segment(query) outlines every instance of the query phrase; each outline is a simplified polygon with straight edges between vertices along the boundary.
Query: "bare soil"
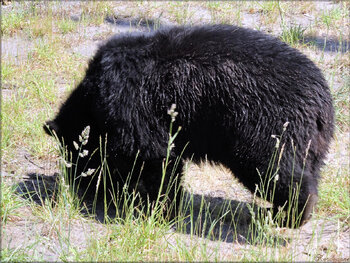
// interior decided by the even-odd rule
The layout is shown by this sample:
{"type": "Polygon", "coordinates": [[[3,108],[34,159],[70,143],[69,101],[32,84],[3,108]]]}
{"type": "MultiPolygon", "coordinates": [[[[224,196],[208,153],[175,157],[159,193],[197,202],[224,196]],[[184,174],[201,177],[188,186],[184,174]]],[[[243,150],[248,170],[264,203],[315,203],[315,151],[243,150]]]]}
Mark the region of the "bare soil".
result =
{"type": "MultiPolygon", "coordinates": [[[[238,182],[228,170],[221,166],[204,163],[200,166],[189,163],[185,178],[187,189],[198,196],[195,202],[200,202],[200,196],[204,195],[210,201],[213,212],[227,200],[232,200],[234,206],[244,206],[238,224],[238,235],[233,233],[233,227],[228,223],[223,223],[222,227],[223,231],[222,236],[226,237],[225,243],[214,239],[208,242],[208,249],[214,250],[218,248],[222,257],[229,259],[236,255],[244,255],[245,250],[254,249],[245,236],[250,219],[250,215],[245,205],[251,203],[254,196],[238,182]]],[[[297,230],[283,229],[276,229],[276,234],[283,237],[285,250],[294,250],[293,261],[307,261],[315,254],[318,261],[350,261],[350,227],[339,225],[339,221],[328,221],[314,216],[312,220],[297,230]]],[[[88,26],[76,32],[66,34],[67,42],[71,43],[69,49],[72,54],[79,54],[88,60],[94,53],[101,42],[111,35],[129,31],[149,31],[148,24],[155,21],[161,25],[177,24],[172,18],[154,10],[154,19],[147,22],[142,22],[141,13],[135,13],[127,2],[123,2],[114,9],[115,15],[111,17],[107,17],[104,23],[98,26],[88,26]]],[[[37,253],[48,261],[61,260],[57,257],[67,247],[62,247],[59,243],[60,238],[53,231],[48,224],[34,216],[29,207],[21,207],[19,213],[23,216],[13,217],[3,226],[1,239],[2,247],[18,248],[40,239],[37,253]]],[[[25,148],[18,148],[13,159],[2,160],[2,179],[4,183],[19,183],[19,192],[23,191],[23,186],[37,194],[36,200],[40,203],[39,193],[43,193],[44,185],[52,194],[56,186],[56,179],[55,175],[59,170],[55,159],[39,160],[33,156],[25,148]]],[[[61,232],[63,236],[70,235],[71,243],[83,249],[88,238],[98,235],[100,231],[106,231],[106,226],[98,221],[90,220],[78,221],[70,226],[62,226],[61,232]]],[[[24,60],[33,47],[33,41],[20,36],[2,38],[2,60],[10,59],[18,63],[24,60]]],[[[316,40],[316,45],[320,45],[320,49],[314,51],[304,50],[311,57],[317,57],[317,52],[325,51],[326,59],[333,60],[340,48],[344,53],[348,52],[349,42],[344,41],[340,43],[336,38],[323,38],[324,32],[309,37],[316,40]]],[[[332,145],[327,164],[349,165],[349,133],[342,133],[338,135],[343,145],[332,145]]],[[[186,244],[200,243],[204,240],[199,237],[192,237],[188,234],[174,231],[163,238],[169,243],[169,249],[176,244],[175,240],[180,239],[186,244]]],[[[58,5],[57,12],[63,12],[74,21],[79,21],[81,17],[81,10],[80,3],[67,3],[58,5]]],[[[203,7],[192,7],[189,12],[196,13],[191,22],[194,24],[212,21],[212,14],[203,7]]],[[[242,12],[242,26],[255,28],[264,14],[256,12],[242,12]]],[[[294,17],[287,18],[307,26],[314,21],[315,17],[311,14],[299,14],[298,20],[294,17]]],[[[278,35],[281,31],[278,21],[275,26],[260,29],[278,35]]],[[[318,7],[326,10],[337,4],[331,1],[315,3],[318,7]]],[[[2,8],[2,12],[11,12],[11,8],[15,8],[16,3],[10,3],[2,8]]],[[[14,90],[3,86],[1,98],[6,99],[6,93],[14,90]]],[[[343,84],[341,79],[336,79],[339,86],[343,84]]],[[[273,250],[267,247],[267,252],[273,250]]]]}

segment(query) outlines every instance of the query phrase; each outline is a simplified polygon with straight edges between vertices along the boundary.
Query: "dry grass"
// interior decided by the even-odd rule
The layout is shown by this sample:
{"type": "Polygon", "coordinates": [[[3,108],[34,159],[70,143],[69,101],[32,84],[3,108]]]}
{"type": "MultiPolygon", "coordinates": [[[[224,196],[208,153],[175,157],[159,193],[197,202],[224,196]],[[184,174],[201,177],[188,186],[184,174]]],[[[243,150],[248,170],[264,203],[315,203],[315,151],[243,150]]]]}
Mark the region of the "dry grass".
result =
{"type": "MultiPolygon", "coordinates": [[[[187,2],[158,1],[106,2],[10,2],[2,11],[2,116],[1,142],[2,158],[1,210],[2,232],[1,261],[43,261],[52,260],[73,261],[92,260],[167,261],[266,261],[270,260],[281,261],[346,261],[350,259],[348,241],[350,237],[349,222],[350,206],[349,193],[350,189],[349,172],[349,71],[349,2],[277,2],[253,1],[223,2],[219,1],[187,2]],[[267,232],[261,231],[254,241],[247,241],[247,235],[225,242],[201,237],[211,237],[202,233],[191,235],[173,231],[168,224],[145,220],[141,217],[133,217],[124,221],[112,221],[108,224],[103,224],[82,214],[76,200],[63,190],[58,198],[49,198],[41,204],[19,198],[15,183],[28,182],[27,186],[35,194],[38,190],[52,187],[51,179],[43,179],[38,175],[51,175],[58,170],[56,161],[58,157],[55,143],[45,136],[42,130],[42,123],[56,112],[59,105],[83,76],[88,60],[96,49],[98,43],[110,35],[131,29],[147,23],[153,28],[163,24],[231,23],[265,31],[283,38],[306,54],[323,70],[332,90],[336,111],[336,132],[327,163],[323,170],[320,188],[320,201],[313,221],[299,230],[294,230],[267,228],[267,232]],[[106,22],[105,16],[127,23],[134,27],[116,26],[106,22]],[[305,30],[301,32],[293,31],[299,25],[305,30]],[[29,173],[37,174],[36,179],[29,177],[29,173]],[[276,240],[285,242],[281,246],[276,240]]],[[[253,200],[253,195],[241,186],[224,167],[204,162],[200,165],[189,164],[184,182],[193,193],[248,203],[253,200]]],[[[228,234],[234,227],[224,220],[218,223],[228,234]]],[[[196,225],[198,230],[204,227],[196,225]]]]}

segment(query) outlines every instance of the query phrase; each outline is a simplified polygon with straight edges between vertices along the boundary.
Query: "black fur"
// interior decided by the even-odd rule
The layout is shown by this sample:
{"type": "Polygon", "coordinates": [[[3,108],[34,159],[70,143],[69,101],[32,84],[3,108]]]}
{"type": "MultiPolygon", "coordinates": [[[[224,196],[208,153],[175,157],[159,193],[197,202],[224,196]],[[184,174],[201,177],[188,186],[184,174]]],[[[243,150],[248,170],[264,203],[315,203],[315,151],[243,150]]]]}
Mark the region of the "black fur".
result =
{"type": "MultiPolygon", "coordinates": [[[[108,163],[113,171],[113,181],[123,183],[139,151],[138,160],[145,163],[142,175],[142,180],[151,200],[156,198],[161,176],[161,164],[166,155],[170,118],[167,111],[174,102],[178,115],[173,125],[182,127],[171,156],[173,160],[189,142],[182,158],[192,158],[196,161],[204,158],[227,165],[246,187],[253,191],[260,182],[259,171],[264,178],[277,141],[270,135],[281,135],[285,122],[289,124],[281,140],[284,150],[280,163],[279,173],[274,201],[274,206],[282,206],[287,202],[292,178],[294,183],[301,183],[298,208],[301,212],[310,194],[315,199],[321,168],[333,133],[334,115],[330,91],[320,70],[302,53],[273,37],[254,30],[225,25],[182,27],[169,28],[146,34],[134,33],[115,36],[102,45],[90,63],[84,79],[62,106],[56,118],[48,124],[67,145],[73,151],[72,140],[77,141],[80,133],[88,124],[92,129],[87,147],[91,152],[100,145],[98,137],[107,135],[107,145],[108,163]],[[310,139],[311,140],[305,165],[304,160],[310,139]]],[[[94,168],[100,165],[100,157],[93,157],[87,167],[94,168]]],[[[80,162],[79,171],[83,170],[86,163],[80,162]]],[[[303,215],[305,220],[310,215],[303,215]]]]}

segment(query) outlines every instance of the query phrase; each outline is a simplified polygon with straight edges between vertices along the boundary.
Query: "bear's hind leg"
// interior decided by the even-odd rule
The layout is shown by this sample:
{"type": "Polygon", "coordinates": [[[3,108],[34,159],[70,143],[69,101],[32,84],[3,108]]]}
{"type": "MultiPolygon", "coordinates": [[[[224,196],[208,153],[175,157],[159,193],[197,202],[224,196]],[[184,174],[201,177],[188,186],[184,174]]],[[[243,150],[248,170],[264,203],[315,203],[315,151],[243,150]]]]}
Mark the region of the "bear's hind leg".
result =
{"type": "Polygon", "coordinates": [[[273,197],[274,212],[280,207],[283,207],[287,213],[286,224],[290,227],[300,226],[306,223],[310,218],[318,199],[317,186],[317,179],[310,172],[295,168],[294,176],[289,176],[289,173],[281,173],[281,180],[276,182],[275,194],[273,197]],[[290,181],[293,179],[293,182],[290,181]]]}

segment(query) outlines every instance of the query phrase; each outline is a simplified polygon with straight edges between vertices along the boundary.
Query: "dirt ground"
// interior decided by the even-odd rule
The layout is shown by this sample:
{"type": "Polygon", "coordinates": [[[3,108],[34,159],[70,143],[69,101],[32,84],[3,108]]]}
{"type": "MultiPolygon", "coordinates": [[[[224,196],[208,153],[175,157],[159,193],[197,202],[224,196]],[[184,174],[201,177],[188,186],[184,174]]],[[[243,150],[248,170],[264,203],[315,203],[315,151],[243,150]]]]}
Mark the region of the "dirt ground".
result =
{"type": "MultiPolygon", "coordinates": [[[[283,229],[277,229],[278,235],[285,237],[285,250],[292,249],[297,251],[294,255],[293,261],[308,261],[313,254],[318,261],[350,261],[350,226],[340,226],[337,221],[328,221],[314,217],[311,221],[297,230],[283,229]]],[[[205,195],[215,214],[215,207],[222,205],[227,200],[232,200],[234,206],[252,202],[254,196],[247,190],[223,167],[204,163],[201,167],[190,163],[186,172],[185,182],[189,190],[198,195],[196,203],[201,201],[199,196],[205,195]]],[[[70,50],[72,54],[79,54],[89,59],[93,55],[99,44],[111,35],[129,31],[148,31],[148,27],[142,23],[138,23],[138,17],[130,15],[127,3],[122,3],[114,9],[116,15],[112,18],[107,18],[101,26],[88,26],[74,33],[70,33],[65,36],[71,44],[70,50]]],[[[15,158],[10,160],[2,160],[2,181],[8,183],[18,183],[38,193],[44,184],[54,189],[55,185],[55,174],[59,171],[55,160],[38,161],[26,149],[18,148],[15,158]],[[13,178],[14,173],[19,174],[24,176],[13,178]]],[[[28,216],[13,218],[4,226],[1,247],[20,247],[21,243],[31,244],[35,235],[42,244],[37,252],[49,261],[59,260],[57,251],[59,238],[51,234],[48,224],[32,215],[32,211],[28,207],[22,212],[28,216]]],[[[246,228],[250,220],[249,212],[245,207],[238,223],[242,232],[233,236],[231,224],[224,222],[222,235],[226,236],[226,243],[214,239],[208,242],[210,248],[215,249],[219,247],[224,259],[236,254],[242,254],[251,247],[245,239],[246,228]]],[[[2,61],[11,58],[19,62],[25,58],[34,45],[33,41],[17,36],[1,39],[2,61]]],[[[87,239],[105,229],[105,226],[97,220],[93,222],[83,221],[76,222],[69,231],[73,242],[83,249],[87,239]]],[[[335,163],[349,166],[349,133],[339,134],[344,144],[335,146],[333,142],[326,164],[335,163]]],[[[342,44],[342,52],[348,52],[349,44],[338,43],[336,39],[329,38],[326,45],[325,49],[329,51],[324,54],[331,61],[342,44]]],[[[191,244],[204,241],[200,237],[192,238],[187,234],[179,233],[175,231],[164,237],[170,245],[175,243],[175,239],[181,239],[185,243],[191,244]]],[[[65,8],[68,16],[73,20],[79,20],[81,15],[80,4],[73,2],[69,5],[62,5],[58,8],[65,8]]],[[[193,24],[211,22],[211,14],[203,8],[192,10],[198,15],[193,18],[193,24]]],[[[261,13],[243,13],[242,26],[251,27],[260,19],[261,13]]],[[[302,24],[307,24],[314,19],[311,14],[300,16],[298,21],[302,24]]],[[[160,20],[160,25],[169,25],[176,23],[169,18],[163,15],[160,20]]],[[[318,2],[319,8],[330,8],[335,2],[318,2]]],[[[260,29],[278,35],[281,28],[262,28],[260,29]]],[[[2,8],[2,12],[9,12],[13,6],[13,2],[2,8]]],[[[2,86],[2,99],[6,101],[8,90],[2,86]]],[[[321,38],[316,40],[324,49],[324,42],[321,38]]],[[[341,80],[335,80],[335,84],[342,85],[341,80]]],[[[153,17],[160,18],[159,14],[155,12],[153,17]]],[[[62,94],[66,85],[62,84],[62,94]]],[[[62,228],[62,233],[69,230],[62,228]]]]}

